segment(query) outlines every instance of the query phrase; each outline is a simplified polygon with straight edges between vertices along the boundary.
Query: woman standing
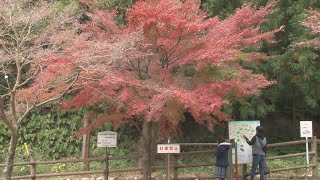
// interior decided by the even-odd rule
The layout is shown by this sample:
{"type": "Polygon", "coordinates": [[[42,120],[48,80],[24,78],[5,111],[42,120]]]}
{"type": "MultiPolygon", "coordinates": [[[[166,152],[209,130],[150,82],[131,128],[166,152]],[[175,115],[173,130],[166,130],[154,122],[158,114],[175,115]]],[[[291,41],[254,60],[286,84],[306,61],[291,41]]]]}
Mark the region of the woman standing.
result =
{"type": "Polygon", "coordinates": [[[227,167],[229,166],[228,157],[228,151],[230,148],[230,143],[228,143],[224,142],[224,138],[221,136],[220,135],[217,139],[218,146],[217,149],[216,156],[216,160],[215,177],[218,178],[220,180],[224,180],[226,177],[227,167]]]}

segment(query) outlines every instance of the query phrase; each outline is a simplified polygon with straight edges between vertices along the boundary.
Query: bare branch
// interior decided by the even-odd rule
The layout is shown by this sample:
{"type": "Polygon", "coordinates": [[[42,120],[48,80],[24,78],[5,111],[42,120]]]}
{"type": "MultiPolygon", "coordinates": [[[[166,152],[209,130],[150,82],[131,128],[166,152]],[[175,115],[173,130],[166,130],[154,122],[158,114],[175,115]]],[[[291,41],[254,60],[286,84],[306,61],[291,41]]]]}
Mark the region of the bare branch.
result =
{"type": "Polygon", "coordinates": [[[9,88],[4,86],[5,85],[0,84],[0,87],[4,88],[6,90],[11,90],[9,88]]]}
{"type": "Polygon", "coordinates": [[[12,125],[8,119],[5,114],[4,101],[3,97],[4,96],[0,97],[0,119],[1,117],[0,121],[3,121],[10,130],[13,130],[13,126],[12,125]]]}
{"type": "Polygon", "coordinates": [[[3,44],[1,44],[1,45],[6,52],[10,55],[13,55],[12,51],[9,49],[3,44]]]}
{"type": "Polygon", "coordinates": [[[39,73],[40,69],[40,65],[39,65],[36,72],[22,83],[18,85],[17,89],[18,88],[19,88],[25,85],[31,80],[35,78],[35,76],[39,73]]]}
{"type": "Polygon", "coordinates": [[[22,31],[22,35],[24,31],[27,26],[28,28],[26,35],[25,34],[21,41],[19,45],[19,47],[21,47],[25,41],[29,36],[31,32],[31,28],[34,26],[31,24],[29,24],[30,18],[29,19],[26,25],[22,31]]]}
{"type": "Polygon", "coordinates": [[[14,25],[12,24],[14,24],[12,18],[13,18],[11,9],[10,12],[10,17],[9,15],[10,19],[9,17],[10,21],[10,25],[11,29],[14,33],[15,38],[16,42],[17,47],[19,44],[19,40],[18,42],[19,38],[19,35],[14,25]]]}

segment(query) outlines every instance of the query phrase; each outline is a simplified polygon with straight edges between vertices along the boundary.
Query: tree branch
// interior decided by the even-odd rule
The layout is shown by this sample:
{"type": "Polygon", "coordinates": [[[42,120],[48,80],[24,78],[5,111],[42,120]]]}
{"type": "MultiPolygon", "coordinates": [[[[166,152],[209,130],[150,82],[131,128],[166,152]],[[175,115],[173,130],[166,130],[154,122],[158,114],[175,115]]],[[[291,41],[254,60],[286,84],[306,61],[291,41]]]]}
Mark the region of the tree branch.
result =
{"type": "Polygon", "coordinates": [[[19,88],[26,84],[36,76],[40,70],[40,65],[39,65],[36,72],[30,77],[23,82],[24,83],[19,84],[17,88],[19,88]]]}
{"type": "Polygon", "coordinates": [[[11,90],[9,88],[4,86],[5,85],[0,84],[0,87],[4,88],[6,90],[11,90]]]}
{"type": "Polygon", "coordinates": [[[33,27],[32,24],[29,24],[30,18],[29,18],[28,22],[27,22],[25,27],[23,28],[22,33],[22,35],[24,31],[28,26],[28,29],[26,35],[23,36],[21,41],[19,45],[19,47],[21,47],[31,32],[31,28],[33,27]]]}
{"type": "Polygon", "coordinates": [[[75,79],[73,80],[71,84],[67,87],[65,91],[58,96],[47,100],[34,105],[26,110],[24,114],[20,117],[18,121],[17,121],[19,125],[20,125],[28,114],[34,109],[41,106],[46,104],[57,100],[63,97],[67,92],[76,82],[77,81],[80,74],[80,72],[77,72],[75,79]]]}
{"type": "Polygon", "coordinates": [[[143,134],[141,128],[139,127],[137,123],[133,120],[134,121],[132,121],[134,125],[140,133],[142,136],[143,134]]]}
{"type": "Polygon", "coordinates": [[[13,130],[13,126],[12,125],[8,119],[5,114],[4,101],[3,97],[1,97],[0,100],[0,120],[3,121],[10,130],[13,130]]]}

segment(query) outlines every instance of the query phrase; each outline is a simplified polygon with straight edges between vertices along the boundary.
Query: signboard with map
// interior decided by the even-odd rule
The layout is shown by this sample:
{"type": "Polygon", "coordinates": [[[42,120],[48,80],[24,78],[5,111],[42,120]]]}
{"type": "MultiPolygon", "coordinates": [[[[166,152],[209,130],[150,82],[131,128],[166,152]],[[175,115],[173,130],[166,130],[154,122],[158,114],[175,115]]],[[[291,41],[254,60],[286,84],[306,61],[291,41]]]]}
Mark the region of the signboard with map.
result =
{"type": "MultiPolygon", "coordinates": [[[[256,127],[260,125],[260,121],[256,120],[251,120],[253,121],[231,121],[228,123],[229,129],[229,139],[234,139],[237,143],[237,149],[238,163],[240,164],[244,164],[251,163],[252,161],[252,150],[251,146],[247,144],[247,143],[243,137],[243,135],[246,135],[251,141],[251,139],[256,133],[256,127]]],[[[233,164],[235,159],[236,158],[233,158],[233,164]]],[[[233,157],[235,153],[236,152],[233,152],[233,157]]]]}

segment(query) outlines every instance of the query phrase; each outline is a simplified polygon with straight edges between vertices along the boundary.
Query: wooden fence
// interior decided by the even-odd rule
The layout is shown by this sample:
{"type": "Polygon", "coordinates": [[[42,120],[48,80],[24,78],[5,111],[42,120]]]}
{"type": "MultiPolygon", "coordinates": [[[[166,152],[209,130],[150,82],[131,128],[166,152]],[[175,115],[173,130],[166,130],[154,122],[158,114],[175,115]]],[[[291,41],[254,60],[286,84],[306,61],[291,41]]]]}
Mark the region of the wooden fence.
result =
{"type": "MultiPolygon", "coordinates": [[[[15,176],[11,179],[28,179],[35,180],[41,178],[48,178],[66,176],[93,175],[103,175],[105,179],[112,173],[131,172],[141,172],[143,168],[129,168],[113,169],[109,168],[110,161],[117,160],[122,160],[139,159],[140,156],[136,155],[137,156],[110,157],[103,157],[83,159],[64,160],[52,161],[37,161],[14,163],[14,167],[21,166],[30,166],[30,174],[23,176],[15,176]],[[68,172],[59,173],[41,174],[37,173],[37,165],[44,165],[64,163],[80,163],[89,164],[93,162],[104,162],[104,170],[89,171],[91,170],[86,171],[68,172]]],[[[185,164],[179,163],[179,159],[183,157],[194,156],[206,156],[210,157],[214,156],[215,150],[203,150],[205,151],[182,152],[178,154],[174,154],[170,155],[172,160],[170,161],[172,170],[171,177],[172,180],[194,180],[196,176],[188,177],[181,177],[179,174],[179,169],[185,168],[213,166],[213,162],[208,163],[190,164],[185,164]]],[[[312,168],[312,178],[318,178],[318,152],[317,145],[320,144],[320,140],[316,139],[316,137],[311,138],[313,139],[309,139],[308,143],[311,143],[311,150],[308,152],[311,158],[311,162],[309,166],[305,165],[301,165],[293,167],[285,167],[277,169],[271,169],[271,173],[300,169],[312,168]]],[[[268,148],[288,146],[294,145],[305,144],[306,142],[304,139],[299,141],[295,141],[269,144],[268,148]]],[[[302,153],[298,153],[278,156],[273,156],[267,157],[267,160],[282,159],[293,157],[305,156],[306,152],[302,153]]],[[[216,146],[216,143],[181,143],[180,146],[216,146]]],[[[158,166],[154,166],[150,169],[154,170],[165,169],[167,168],[167,162],[164,162],[163,165],[158,166]]],[[[242,178],[247,174],[247,166],[242,164],[242,178]]],[[[198,177],[198,179],[214,179],[214,176],[201,176],[203,177],[198,177]]],[[[0,167],[4,168],[5,164],[0,164],[0,167]]],[[[161,154],[158,154],[154,156],[161,156],[161,154]]],[[[4,180],[1,177],[0,180],[4,180]]]]}

